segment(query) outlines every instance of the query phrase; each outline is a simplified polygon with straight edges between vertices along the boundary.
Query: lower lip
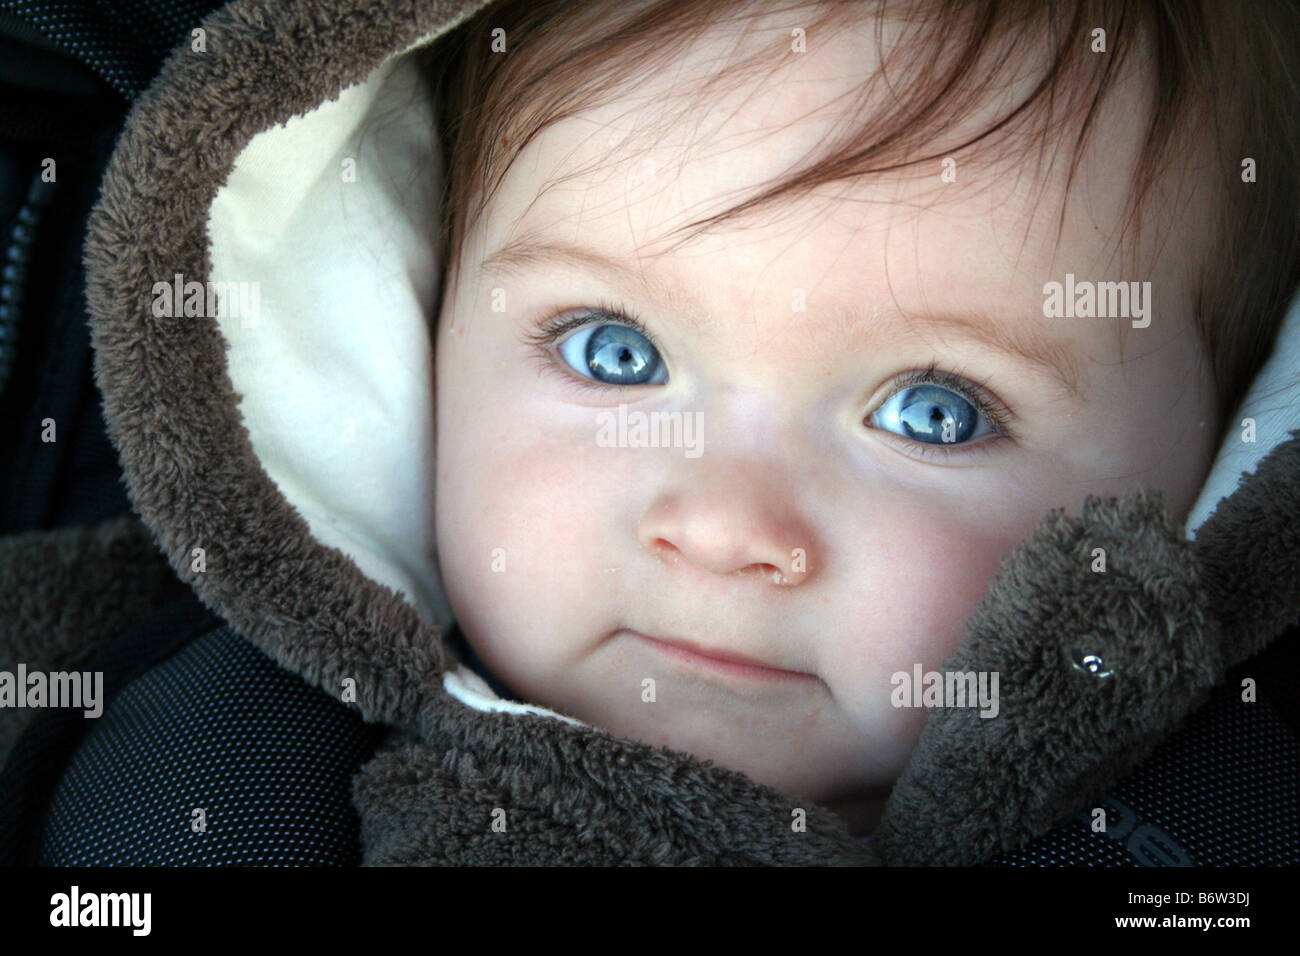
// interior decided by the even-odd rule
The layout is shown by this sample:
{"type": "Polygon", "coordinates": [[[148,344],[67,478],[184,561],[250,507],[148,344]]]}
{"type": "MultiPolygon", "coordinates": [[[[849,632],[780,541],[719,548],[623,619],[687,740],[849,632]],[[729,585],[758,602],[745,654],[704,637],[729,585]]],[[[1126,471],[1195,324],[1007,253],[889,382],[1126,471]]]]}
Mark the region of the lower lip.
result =
{"type": "Polygon", "coordinates": [[[647,642],[666,655],[698,668],[740,679],[768,683],[778,683],[816,681],[816,677],[811,674],[742,663],[720,659],[701,654],[678,645],[655,639],[635,631],[629,630],[625,632],[647,642]]]}

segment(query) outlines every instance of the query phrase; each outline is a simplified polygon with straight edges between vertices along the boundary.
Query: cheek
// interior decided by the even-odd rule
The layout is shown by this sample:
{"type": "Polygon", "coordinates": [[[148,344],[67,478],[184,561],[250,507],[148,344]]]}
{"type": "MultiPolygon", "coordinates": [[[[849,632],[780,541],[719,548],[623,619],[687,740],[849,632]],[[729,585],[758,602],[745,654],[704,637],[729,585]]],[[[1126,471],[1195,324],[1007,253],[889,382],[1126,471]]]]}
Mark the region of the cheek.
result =
{"type": "Polygon", "coordinates": [[[927,503],[927,496],[912,493],[889,501],[879,499],[861,538],[865,545],[854,564],[862,569],[861,586],[845,589],[857,599],[844,616],[851,623],[835,650],[835,669],[856,685],[855,695],[866,709],[889,697],[891,674],[921,665],[924,670],[935,670],[956,649],[964,634],[964,623],[986,593],[1004,555],[1017,544],[1042,514],[1030,508],[1022,514],[992,514],[971,508],[967,499],[942,509],[927,503]]]}
{"type": "Polygon", "coordinates": [[[449,415],[439,431],[437,523],[440,567],[453,611],[464,632],[488,666],[514,686],[527,686],[541,675],[558,671],[586,639],[596,639],[577,617],[590,615],[608,527],[594,440],[583,442],[556,434],[528,416],[528,403],[514,401],[508,396],[466,402],[466,415],[449,415]]]}

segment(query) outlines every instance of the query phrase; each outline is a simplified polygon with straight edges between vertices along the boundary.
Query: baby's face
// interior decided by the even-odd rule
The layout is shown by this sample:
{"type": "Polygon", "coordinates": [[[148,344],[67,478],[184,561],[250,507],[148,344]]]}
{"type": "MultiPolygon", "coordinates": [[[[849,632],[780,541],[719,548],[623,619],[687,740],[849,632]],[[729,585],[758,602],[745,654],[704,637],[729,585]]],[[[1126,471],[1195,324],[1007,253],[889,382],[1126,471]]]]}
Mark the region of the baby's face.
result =
{"type": "MultiPolygon", "coordinates": [[[[919,737],[928,712],[892,706],[893,673],[940,669],[1004,557],[1053,506],[1077,513],[1087,493],[1117,494],[1139,483],[1164,491],[1177,519],[1185,515],[1206,473],[1216,421],[1210,381],[1192,328],[1190,267],[1200,253],[1199,214],[1171,234],[1161,262],[1134,276],[1107,262],[1141,132],[1133,103],[1110,108],[1072,188],[1060,247],[1053,255],[1064,169],[1038,181],[1033,151],[995,168],[957,158],[956,182],[944,182],[937,161],[919,177],[852,181],[730,221],[669,252],[671,228],[732,206],[819,150],[841,113],[830,101],[858,84],[874,57],[867,29],[853,42],[837,39],[765,81],[700,105],[659,142],[636,135],[659,130],[673,71],[642,78],[613,103],[549,127],[523,153],[464,246],[457,280],[448,282],[437,339],[437,542],[441,571],[458,622],[489,668],[522,697],[616,733],[706,757],[800,798],[834,806],[856,829],[868,828],[919,737]],[[1133,318],[1044,318],[1044,285],[1069,273],[1077,279],[1151,282],[1150,326],[1124,329],[1133,318]],[[675,420],[677,447],[641,447],[635,425],[675,420]],[[540,324],[577,318],[552,346],[538,342],[540,324]],[[762,666],[729,665],[680,649],[685,647],[762,666]],[[649,337],[627,325],[634,313],[649,337]]],[[[710,36],[681,65],[686,74],[725,52],[710,36]]],[[[972,131],[993,114],[972,115],[972,131]]]]}

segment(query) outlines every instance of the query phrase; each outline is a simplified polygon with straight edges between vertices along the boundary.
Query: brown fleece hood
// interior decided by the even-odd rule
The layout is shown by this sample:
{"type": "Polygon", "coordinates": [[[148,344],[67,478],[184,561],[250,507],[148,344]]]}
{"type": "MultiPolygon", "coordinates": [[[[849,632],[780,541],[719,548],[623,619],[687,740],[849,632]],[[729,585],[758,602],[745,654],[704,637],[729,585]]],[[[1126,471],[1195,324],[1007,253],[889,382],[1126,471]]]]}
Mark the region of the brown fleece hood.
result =
{"type": "MultiPolygon", "coordinates": [[[[179,50],[134,107],[106,176],[85,244],[97,379],[133,502],[173,568],[217,614],[279,663],[335,696],[354,690],[362,717],[397,729],[353,782],[367,864],[551,863],[972,864],[1023,844],[1100,796],[1174,730],[1233,665],[1260,651],[1300,614],[1300,440],[1291,404],[1261,398],[1296,383],[1294,353],[1280,345],[1241,413],[1258,421],[1259,441],[1244,449],[1234,429],[1186,530],[1171,522],[1157,494],[1088,500],[1079,517],[1051,512],[1005,562],[944,670],[999,672],[999,717],[983,720],[975,708],[935,709],[869,845],[851,835],[835,815],[680,752],[618,737],[541,709],[500,701],[457,660],[446,637],[451,620],[432,551],[432,327],[438,175],[432,113],[404,53],[453,29],[482,4],[469,0],[237,0],[205,22],[204,51],[179,50]],[[188,283],[227,283],[224,314],[183,314],[188,283]],[[1106,549],[1106,572],[1093,572],[1094,548],[1106,549]],[[182,288],[169,309],[158,282],[182,288]],[[509,822],[504,834],[491,827],[498,808],[509,822]]],[[[1282,336],[1295,337],[1295,311],[1282,336]]]]}

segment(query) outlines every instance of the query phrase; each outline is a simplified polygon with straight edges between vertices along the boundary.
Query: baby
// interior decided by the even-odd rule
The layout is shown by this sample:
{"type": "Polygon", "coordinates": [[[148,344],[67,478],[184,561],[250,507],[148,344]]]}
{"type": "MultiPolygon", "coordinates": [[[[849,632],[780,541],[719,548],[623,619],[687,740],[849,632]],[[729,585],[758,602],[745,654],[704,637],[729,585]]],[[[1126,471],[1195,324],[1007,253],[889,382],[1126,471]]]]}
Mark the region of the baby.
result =
{"type": "MultiPolygon", "coordinates": [[[[1032,3],[982,23],[979,4],[954,12],[850,3],[827,6],[691,2],[539,4],[525,0],[491,7],[469,33],[484,43],[444,61],[438,87],[449,156],[445,279],[436,346],[437,545],[441,575],[463,637],[510,694],[624,736],[692,753],[839,813],[854,832],[868,833],[923,730],[925,709],[897,706],[893,674],[938,670],[1008,552],[1054,507],[1077,513],[1086,494],[1117,495],[1139,484],[1163,491],[1174,520],[1186,518],[1242,389],[1264,357],[1287,268],[1253,258],[1247,282],[1222,255],[1240,255],[1239,236],[1269,237],[1242,158],[1267,155],[1268,142],[1203,136],[1220,89],[1196,85],[1208,74],[1157,68],[1155,33],[1141,17],[1082,19],[1032,3]],[[632,441],[628,422],[698,422],[698,443],[632,441]]],[[[1206,36],[1185,23],[1164,26],[1196,57],[1206,36]]]]}

